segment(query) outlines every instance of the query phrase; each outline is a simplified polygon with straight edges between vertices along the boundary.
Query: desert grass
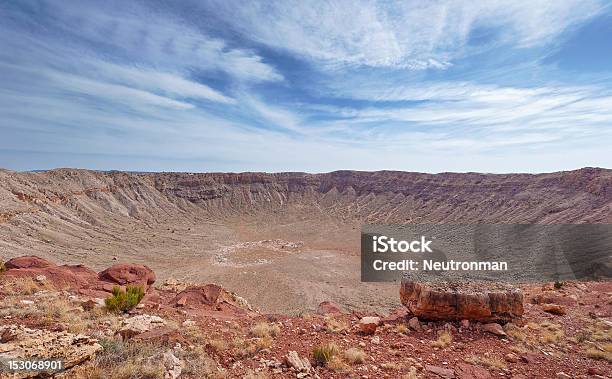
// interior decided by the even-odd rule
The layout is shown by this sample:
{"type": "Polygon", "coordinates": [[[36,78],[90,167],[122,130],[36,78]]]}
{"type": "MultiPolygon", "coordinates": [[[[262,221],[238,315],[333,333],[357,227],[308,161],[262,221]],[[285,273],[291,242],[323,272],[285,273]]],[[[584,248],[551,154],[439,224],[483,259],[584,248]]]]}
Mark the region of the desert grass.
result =
{"type": "Polygon", "coordinates": [[[276,324],[272,324],[265,322],[260,322],[252,326],[250,330],[250,334],[258,338],[274,337],[280,334],[280,327],[276,324]]]}
{"type": "Polygon", "coordinates": [[[452,335],[448,332],[446,331],[442,331],[444,332],[440,333],[436,341],[433,341],[429,344],[433,347],[438,348],[444,348],[448,346],[452,343],[453,339],[452,335]]]}
{"type": "Polygon", "coordinates": [[[356,348],[350,348],[343,352],[344,359],[351,364],[360,364],[365,362],[367,358],[367,356],[365,352],[360,349],[356,348]]]}
{"type": "Polygon", "coordinates": [[[590,359],[604,360],[612,363],[612,344],[608,343],[601,346],[592,346],[587,349],[586,352],[587,357],[592,358],[590,359]]]}
{"type": "Polygon", "coordinates": [[[182,376],[200,378],[221,379],[227,376],[225,372],[212,357],[207,354],[202,346],[198,345],[190,349],[183,351],[176,356],[183,361],[185,365],[182,371],[182,376]]]}
{"type": "Polygon", "coordinates": [[[315,347],[312,352],[313,358],[316,364],[322,366],[326,366],[330,362],[332,358],[336,357],[340,352],[339,346],[332,342],[321,345],[315,347]]]}
{"type": "Polygon", "coordinates": [[[477,356],[473,355],[463,359],[468,363],[485,367],[490,369],[501,370],[506,368],[506,363],[501,359],[494,357],[477,356]]]}
{"type": "Polygon", "coordinates": [[[103,350],[94,358],[94,369],[84,377],[91,379],[113,378],[122,379],[144,378],[157,379],[163,378],[163,369],[160,356],[167,347],[160,345],[141,343],[124,342],[113,339],[102,339],[98,342],[103,346],[103,350]]]}
{"type": "Polygon", "coordinates": [[[13,277],[9,278],[2,278],[0,285],[3,293],[8,296],[15,296],[32,295],[40,291],[46,290],[47,291],[51,291],[55,290],[52,284],[46,280],[37,281],[31,277],[13,277]]]}
{"type": "Polygon", "coordinates": [[[406,324],[402,323],[395,325],[395,332],[401,334],[406,334],[409,332],[409,328],[406,324]]]}
{"type": "Polygon", "coordinates": [[[413,366],[411,366],[406,374],[405,374],[400,378],[403,379],[418,379],[419,377],[417,373],[417,369],[413,366]]]}

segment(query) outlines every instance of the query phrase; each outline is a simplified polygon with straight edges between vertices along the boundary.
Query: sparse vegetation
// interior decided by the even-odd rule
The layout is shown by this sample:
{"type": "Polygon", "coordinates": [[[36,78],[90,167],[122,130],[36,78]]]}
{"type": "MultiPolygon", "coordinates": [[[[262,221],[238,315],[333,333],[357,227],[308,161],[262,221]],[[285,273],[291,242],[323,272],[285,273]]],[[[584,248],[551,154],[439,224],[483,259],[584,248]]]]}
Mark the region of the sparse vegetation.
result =
{"type": "Polygon", "coordinates": [[[586,352],[587,357],[594,359],[602,360],[606,360],[608,362],[612,362],[612,344],[606,344],[601,348],[593,346],[588,348],[586,352]]]}
{"type": "Polygon", "coordinates": [[[207,345],[211,347],[215,352],[221,352],[227,349],[228,347],[225,341],[221,339],[213,339],[209,340],[207,345]]]}
{"type": "Polygon", "coordinates": [[[343,355],[344,357],[349,363],[354,364],[359,364],[364,363],[367,357],[367,355],[361,349],[355,348],[349,348],[349,349],[345,351],[343,355]]]}
{"type": "Polygon", "coordinates": [[[132,286],[128,285],[124,291],[118,286],[113,287],[111,295],[105,299],[105,304],[107,309],[112,312],[119,313],[126,312],[134,308],[141,301],[144,296],[144,289],[140,286],[132,286]]]}
{"type": "Polygon", "coordinates": [[[250,329],[250,333],[254,336],[260,338],[270,337],[274,337],[280,334],[280,327],[275,324],[270,324],[266,322],[259,322],[250,329]]]}
{"type": "Polygon", "coordinates": [[[0,261],[0,275],[6,271],[5,265],[3,261],[0,261]]]}
{"type": "Polygon", "coordinates": [[[501,370],[506,368],[506,363],[501,359],[495,357],[477,356],[472,355],[464,359],[468,363],[482,366],[491,369],[501,370]]]}
{"type": "Polygon", "coordinates": [[[561,289],[563,287],[564,283],[565,282],[559,281],[555,281],[554,284],[554,288],[557,289],[561,289]]]}
{"type": "Polygon", "coordinates": [[[444,332],[440,333],[436,341],[432,341],[430,344],[432,347],[441,348],[447,347],[453,340],[453,338],[451,334],[447,331],[442,331],[444,332]]]}
{"type": "Polygon", "coordinates": [[[395,325],[395,331],[398,333],[402,334],[406,334],[409,332],[409,328],[406,324],[402,323],[395,325]]]}
{"type": "Polygon", "coordinates": [[[17,277],[15,278],[3,278],[2,285],[4,293],[9,296],[30,295],[42,290],[54,290],[53,286],[45,280],[40,282],[35,281],[32,277],[17,277]]]}
{"type": "Polygon", "coordinates": [[[163,377],[163,368],[159,357],[165,347],[159,345],[139,343],[123,342],[112,339],[102,339],[98,342],[105,348],[95,358],[93,367],[86,377],[90,379],[107,378],[128,379],[137,378],[158,379],[163,377]]]}
{"type": "Polygon", "coordinates": [[[332,358],[338,355],[340,351],[339,347],[335,343],[331,342],[333,343],[329,343],[315,347],[313,350],[313,357],[316,364],[321,366],[325,366],[330,362],[332,358]]]}
{"type": "Polygon", "coordinates": [[[542,343],[551,344],[558,343],[563,338],[564,334],[563,329],[562,331],[561,325],[552,323],[547,321],[540,324],[541,329],[540,340],[542,343]]]}

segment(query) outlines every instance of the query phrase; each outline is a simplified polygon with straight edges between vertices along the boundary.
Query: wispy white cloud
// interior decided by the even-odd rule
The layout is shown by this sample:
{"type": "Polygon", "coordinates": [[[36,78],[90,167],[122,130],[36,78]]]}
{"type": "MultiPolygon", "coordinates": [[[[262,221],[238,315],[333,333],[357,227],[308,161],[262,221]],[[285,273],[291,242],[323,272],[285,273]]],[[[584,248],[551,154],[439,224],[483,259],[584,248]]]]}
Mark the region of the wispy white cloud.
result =
{"type": "Polygon", "coordinates": [[[597,0],[582,0],[559,1],[551,0],[527,1],[438,1],[434,2],[412,1],[376,1],[364,0],[351,2],[326,0],[303,2],[290,1],[252,2],[214,1],[207,3],[209,7],[245,34],[264,44],[324,62],[331,66],[342,65],[359,65],[415,69],[434,68],[448,68],[456,57],[465,55],[471,33],[478,28],[489,28],[494,30],[492,44],[507,44],[514,47],[528,47],[545,45],[574,25],[599,13],[603,7],[602,2],[597,0]]]}

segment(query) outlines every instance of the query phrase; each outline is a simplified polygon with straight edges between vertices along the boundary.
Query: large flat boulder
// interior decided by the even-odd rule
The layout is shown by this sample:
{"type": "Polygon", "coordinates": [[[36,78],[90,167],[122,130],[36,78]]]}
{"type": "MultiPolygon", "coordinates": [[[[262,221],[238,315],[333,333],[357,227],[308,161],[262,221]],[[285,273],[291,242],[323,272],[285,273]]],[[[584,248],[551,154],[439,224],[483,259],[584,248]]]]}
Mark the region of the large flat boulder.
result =
{"type": "Polygon", "coordinates": [[[409,311],[420,319],[431,320],[471,320],[483,322],[508,322],[523,315],[523,295],[521,290],[517,288],[500,284],[486,283],[465,283],[460,284],[438,283],[425,283],[410,281],[403,281],[400,290],[400,296],[402,304],[407,307],[409,311]]]}
{"type": "MultiPolygon", "coordinates": [[[[40,329],[31,329],[21,325],[2,325],[0,329],[0,360],[21,360],[28,359],[32,360],[55,359],[63,360],[63,369],[69,369],[93,358],[103,348],[96,340],[86,335],[69,333],[64,331],[59,332],[40,329]]],[[[42,373],[33,371],[20,371],[9,377],[14,378],[45,377],[42,373]]]]}

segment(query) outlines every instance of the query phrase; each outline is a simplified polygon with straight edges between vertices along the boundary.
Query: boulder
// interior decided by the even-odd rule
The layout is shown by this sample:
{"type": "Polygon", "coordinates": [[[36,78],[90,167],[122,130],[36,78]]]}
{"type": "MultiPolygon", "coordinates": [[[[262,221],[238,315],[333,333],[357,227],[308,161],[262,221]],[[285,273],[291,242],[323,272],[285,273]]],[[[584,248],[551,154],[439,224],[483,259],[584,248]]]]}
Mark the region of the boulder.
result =
{"type": "Polygon", "coordinates": [[[55,266],[55,264],[36,256],[22,256],[20,257],[13,258],[4,263],[7,270],[13,269],[34,268],[45,268],[55,266]]]}
{"type": "Polygon", "coordinates": [[[363,334],[370,335],[375,333],[377,328],[380,323],[380,317],[369,316],[367,317],[363,317],[360,321],[359,323],[360,329],[363,334]]]}
{"type": "Polygon", "coordinates": [[[332,301],[323,301],[318,305],[317,309],[317,313],[321,315],[332,314],[340,314],[344,313],[344,312],[340,305],[332,301]]]}
{"type": "MultiPolygon", "coordinates": [[[[101,350],[102,346],[96,342],[97,340],[82,334],[75,334],[63,331],[62,332],[39,329],[31,329],[21,325],[4,325],[0,327],[0,336],[2,336],[2,344],[0,344],[0,357],[6,360],[14,359],[18,360],[29,359],[61,359],[63,362],[64,369],[69,369],[84,362],[93,358],[97,352],[101,350]]],[[[28,372],[24,371],[11,376],[11,378],[21,378],[34,376],[35,372],[28,372]]]]}
{"type": "Polygon", "coordinates": [[[409,320],[408,324],[411,329],[417,331],[421,331],[422,329],[421,323],[417,317],[413,317],[409,320]]]}
{"type": "Polygon", "coordinates": [[[245,300],[225,290],[220,286],[213,284],[191,286],[180,292],[169,302],[171,306],[183,308],[188,311],[191,315],[210,316],[222,319],[231,319],[236,317],[240,317],[252,314],[250,307],[245,300]]]}
{"type": "Polygon", "coordinates": [[[575,297],[559,293],[555,291],[545,291],[532,297],[531,301],[535,304],[555,304],[569,306],[577,305],[577,301],[575,297]]]}
{"type": "Polygon", "coordinates": [[[565,308],[563,306],[556,304],[542,304],[542,310],[545,312],[561,316],[566,314],[565,308]]]}
{"type": "Polygon", "coordinates": [[[300,358],[296,351],[289,351],[287,355],[284,358],[285,365],[294,369],[299,373],[308,373],[311,369],[311,365],[307,358],[300,358]]]}
{"type": "Polygon", "coordinates": [[[485,322],[507,322],[523,315],[523,295],[521,290],[516,288],[499,284],[489,284],[485,285],[473,283],[455,284],[438,283],[434,284],[409,281],[403,281],[400,290],[401,303],[414,315],[420,319],[431,320],[460,320],[464,319],[485,322]]]}
{"type": "Polygon", "coordinates": [[[180,359],[176,357],[172,351],[166,351],[162,356],[162,361],[164,368],[164,376],[163,374],[164,379],[174,379],[178,378],[181,374],[184,364],[180,359]]]}
{"type": "Polygon", "coordinates": [[[116,264],[106,269],[98,274],[100,280],[120,285],[141,285],[147,288],[155,282],[156,277],[153,271],[148,267],[144,265],[134,264],[116,264]]]}
{"type": "Polygon", "coordinates": [[[405,307],[401,307],[396,309],[391,313],[387,316],[382,319],[383,323],[391,323],[404,322],[407,318],[409,314],[408,310],[405,307]]]}
{"type": "Polygon", "coordinates": [[[506,334],[501,325],[500,325],[496,323],[488,323],[481,326],[482,330],[486,332],[500,336],[506,336],[506,334]]]}
{"type": "Polygon", "coordinates": [[[431,365],[425,365],[425,370],[445,379],[454,379],[455,375],[454,370],[440,367],[431,365]]]}
{"type": "Polygon", "coordinates": [[[163,319],[157,316],[151,315],[137,315],[123,320],[121,329],[117,332],[125,339],[127,339],[149,331],[158,327],[164,326],[167,323],[163,319]]]}

